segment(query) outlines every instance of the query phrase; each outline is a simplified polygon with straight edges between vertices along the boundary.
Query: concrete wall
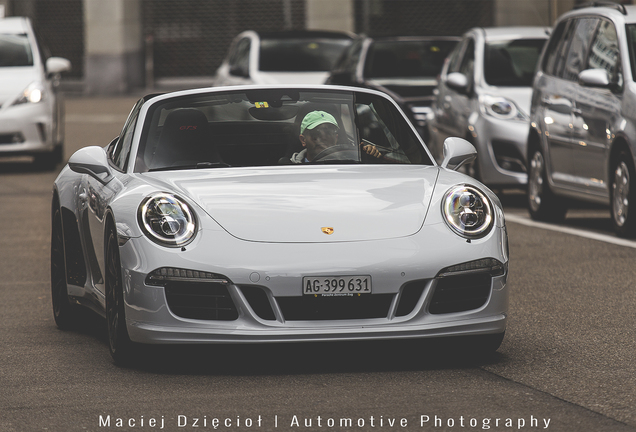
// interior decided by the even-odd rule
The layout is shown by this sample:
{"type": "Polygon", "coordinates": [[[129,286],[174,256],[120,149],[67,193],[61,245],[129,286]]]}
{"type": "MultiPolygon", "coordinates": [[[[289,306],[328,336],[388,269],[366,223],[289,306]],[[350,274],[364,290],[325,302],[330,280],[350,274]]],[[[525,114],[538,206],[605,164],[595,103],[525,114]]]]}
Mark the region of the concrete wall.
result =
{"type": "Polygon", "coordinates": [[[517,26],[521,25],[542,26],[552,26],[557,18],[562,14],[572,9],[576,0],[495,0],[495,25],[500,26],[517,26]]]}
{"type": "Polygon", "coordinates": [[[85,26],[85,91],[90,94],[124,94],[133,88],[142,86],[144,77],[142,24],[140,0],[84,0],[85,26]]]}
{"type": "Polygon", "coordinates": [[[306,24],[308,29],[336,30],[353,32],[355,28],[354,21],[354,9],[353,0],[306,0],[306,24]]]}

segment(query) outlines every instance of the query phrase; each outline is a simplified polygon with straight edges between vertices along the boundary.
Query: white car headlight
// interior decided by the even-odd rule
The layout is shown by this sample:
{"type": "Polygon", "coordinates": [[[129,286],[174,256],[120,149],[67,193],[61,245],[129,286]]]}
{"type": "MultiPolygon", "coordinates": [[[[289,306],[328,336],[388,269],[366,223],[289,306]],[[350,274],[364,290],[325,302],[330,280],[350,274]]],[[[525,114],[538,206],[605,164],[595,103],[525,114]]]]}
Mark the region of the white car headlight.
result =
{"type": "Polygon", "coordinates": [[[28,103],[39,103],[45,99],[45,89],[43,85],[39,82],[35,81],[30,84],[22,93],[21,97],[13,104],[16,105],[28,103]]]}
{"type": "Polygon", "coordinates": [[[510,120],[528,121],[529,117],[521,110],[517,106],[514,101],[511,100],[504,97],[487,95],[481,95],[479,98],[479,102],[482,113],[496,118],[510,120]]]}
{"type": "Polygon", "coordinates": [[[442,202],[442,212],[447,225],[457,234],[462,237],[469,239],[474,239],[482,237],[488,234],[492,228],[494,220],[492,204],[486,195],[476,188],[468,185],[458,185],[447,191],[442,202]]]}
{"type": "Polygon", "coordinates": [[[147,236],[153,241],[164,246],[173,247],[181,247],[186,245],[192,241],[196,233],[197,225],[194,214],[188,205],[182,200],[170,194],[164,193],[158,193],[145,199],[140,206],[138,216],[140,226],[147,236]]]}

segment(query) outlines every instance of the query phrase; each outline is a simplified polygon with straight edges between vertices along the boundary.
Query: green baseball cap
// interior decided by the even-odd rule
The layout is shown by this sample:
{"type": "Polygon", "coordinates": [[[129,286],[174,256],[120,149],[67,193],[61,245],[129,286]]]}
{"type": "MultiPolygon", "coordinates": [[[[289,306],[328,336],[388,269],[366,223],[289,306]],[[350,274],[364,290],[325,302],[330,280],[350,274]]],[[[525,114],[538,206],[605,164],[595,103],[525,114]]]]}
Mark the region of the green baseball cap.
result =
{"type": "Polygon", "coordinates": [[[300,133],[303,134],[306,129],[312,130],[313,129],[321,124],[327,123],[332,124],[338,128],[338,124],[334,117],[330,114],[324,111],[312,111],[307,114],[304,118],[301,124],[300,133]]]}

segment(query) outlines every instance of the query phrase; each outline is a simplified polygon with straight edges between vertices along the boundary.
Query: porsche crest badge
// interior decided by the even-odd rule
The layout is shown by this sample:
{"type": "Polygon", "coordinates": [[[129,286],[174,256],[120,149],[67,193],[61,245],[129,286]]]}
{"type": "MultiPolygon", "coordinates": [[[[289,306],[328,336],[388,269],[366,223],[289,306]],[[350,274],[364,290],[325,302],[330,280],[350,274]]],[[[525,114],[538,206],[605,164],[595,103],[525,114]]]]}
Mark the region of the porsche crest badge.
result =
{"type": "Polygon", "coordinates": [[[330,235],[334,233],[334,228],[332,227],[322,227],[321,230],[324,234],[330,235]]]}

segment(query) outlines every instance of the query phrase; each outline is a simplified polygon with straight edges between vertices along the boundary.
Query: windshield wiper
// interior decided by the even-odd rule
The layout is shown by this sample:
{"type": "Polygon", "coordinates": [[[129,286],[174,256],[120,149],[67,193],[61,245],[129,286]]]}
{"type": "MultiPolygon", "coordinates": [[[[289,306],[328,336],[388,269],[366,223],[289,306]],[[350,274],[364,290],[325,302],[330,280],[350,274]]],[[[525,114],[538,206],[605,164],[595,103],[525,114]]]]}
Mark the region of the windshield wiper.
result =
{"type": "Polygon", "coordinates": [[[210,168],[215,168],[232,167],[228,164],[223,162],[200,162],[195,164],[180,165],[174,166],[168,166],[156,168],[149,169],[149,172],[161,171],[174,170],[195,169],[210,168]]]}

